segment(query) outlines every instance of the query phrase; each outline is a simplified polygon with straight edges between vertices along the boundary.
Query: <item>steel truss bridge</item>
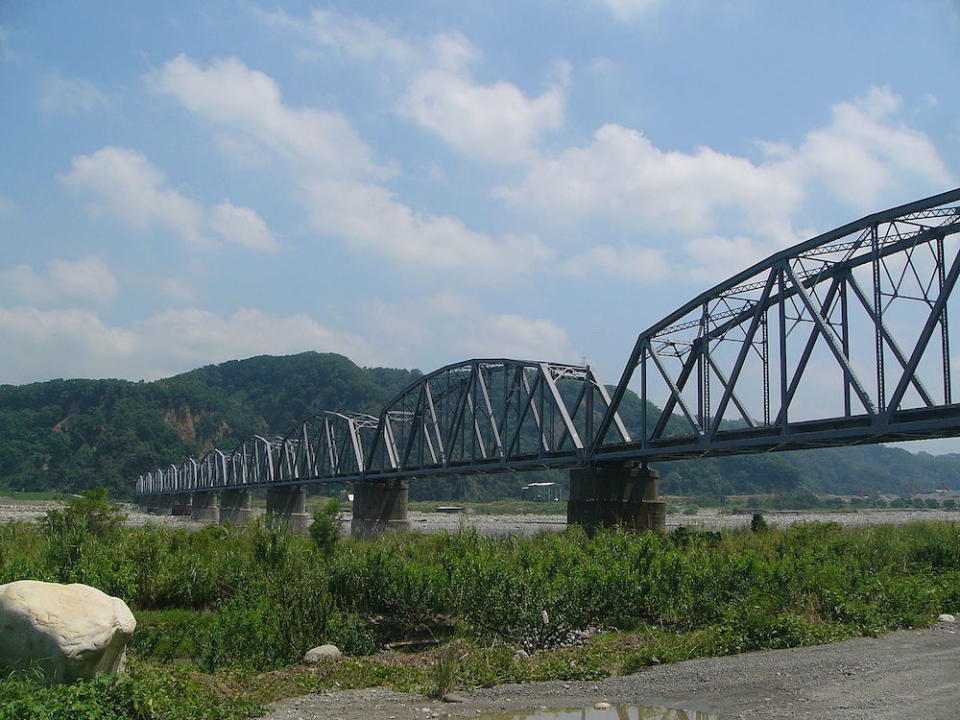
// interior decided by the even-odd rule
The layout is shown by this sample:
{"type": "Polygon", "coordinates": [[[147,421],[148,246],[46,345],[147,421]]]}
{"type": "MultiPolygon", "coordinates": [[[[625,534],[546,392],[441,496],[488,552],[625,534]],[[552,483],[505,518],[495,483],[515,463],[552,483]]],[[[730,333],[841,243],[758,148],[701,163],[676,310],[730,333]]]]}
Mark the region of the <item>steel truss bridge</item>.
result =
{"type": "Polygon", "coordinates": [[[441,368],[410,384],[377,415],[327,410],[304,420],[280,438],[252,437],[228,453],[215,448],[202,457],[143,474],[135,482],[137,495],[341,482],[371,482],[549,468],[588,467],[610,462],[652,461],[944,437],[960,435],[960,405],[953,401],[950,306],[960,267],[960,188],[868,216],[775,254],[705,292],[640,334],[616,389],[611,394],[590,367],[508,359],[474,359],[441,368]]]}

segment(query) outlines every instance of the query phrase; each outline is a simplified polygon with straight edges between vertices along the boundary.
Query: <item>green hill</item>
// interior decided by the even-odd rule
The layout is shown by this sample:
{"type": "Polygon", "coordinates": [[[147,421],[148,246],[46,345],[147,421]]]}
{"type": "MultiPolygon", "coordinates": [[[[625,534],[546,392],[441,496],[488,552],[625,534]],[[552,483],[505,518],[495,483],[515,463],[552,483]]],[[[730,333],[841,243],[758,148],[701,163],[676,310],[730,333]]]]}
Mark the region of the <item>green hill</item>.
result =
{"type": "MultiPolygon", "coordinates": [[[[252,434],[279,435],[309,414],[323,409],[360,411],[376,414],[397,392],[420,375],[418,371],[359,367],[341,355],[309,352],[291,356],[263,356],[204,367],[166,379],[146,383],[117,380],[57,380],[20,386],[0,386],[0,490],[63,490],[72,492],[104,485],[120,497],[129,493],[128,482],[145,470],[179,462],[216,446],[228,451],[252,434]]],[[[817,492],[847,494],[878,492],[896,494],[942,487],[960,488],[960,455],[932,455],[883,446],[859,447],[659,463],[665,492],[687,494],[748,494],[788,489],[803,485],[817,492]]],[[[448,479],[424,479],[412,483],[411,496],[417,499],[490,500],[519,496],[519,488],[527,482],[549,479],[565,483],[566,472],[555,471],[448,479]]],[[[621,413],[629,429],[636,430],[643,410],[636,395],[626,396],[621,413]]],[[[648,417],[657,411],[650,405],[648,417]]]]}

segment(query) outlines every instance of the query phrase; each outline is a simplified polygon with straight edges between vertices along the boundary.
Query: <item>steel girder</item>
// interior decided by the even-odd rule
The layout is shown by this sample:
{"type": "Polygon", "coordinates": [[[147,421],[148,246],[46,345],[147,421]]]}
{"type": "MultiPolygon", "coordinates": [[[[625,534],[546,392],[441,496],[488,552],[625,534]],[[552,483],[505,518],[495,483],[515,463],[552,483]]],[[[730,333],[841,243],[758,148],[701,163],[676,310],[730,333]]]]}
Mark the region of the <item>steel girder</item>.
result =
{"type": "MultiPolygon", "coordinates": [[[[423,377],[400,393],[383,411],[377,425],[365,475],[367,479],[498,472],[521,468],[550,467],[580,464],[596,427],[611,402],[606,388],[590,367],[541,362],[504,359],[476,359],[444,367],[423,377]]],[[[613,431],[622,443],[631,441],[629,434],[617,413],[611,414],[613,431]]]]}
{"type": "Polygon", "coordinates": [[[960,271],[960,193],[959,189],[868,216],[775,254],[704,293],[640,334],[612,398],[589,367],[504,359],[478,359],[450,365],[418,379],[395,398],[378,416],[326,411],[301,422],[283,438],[253,437],[228,455],[214,449],[199,459],[145,473],[134,482],[137,496],[210,489],[407,478],[578,466],[614,460],[656,460],[822,447],[960,435],[960,404],[953,403],[950,302],[960,271]],[[618,413],[628,388],[637,392],[644,408],[661,407],[656,417],[641,413],[639,431],[631,438],[618,413]]]}
{"type": "Polygon", "coordinates": [[[960,226],[960,189],[868,216],[774,255],[706,292],[639,335],[608,412],[591,444],[594,460],[630,458],[647,460],[731,454],[960,435],[960,407],[952,402],[949,303],[960,269],[957,236],[960,226]],[[645,421],[633,443],[618,443],[609,436],[614,417],[628,387],[663,410],[645,421]]]}

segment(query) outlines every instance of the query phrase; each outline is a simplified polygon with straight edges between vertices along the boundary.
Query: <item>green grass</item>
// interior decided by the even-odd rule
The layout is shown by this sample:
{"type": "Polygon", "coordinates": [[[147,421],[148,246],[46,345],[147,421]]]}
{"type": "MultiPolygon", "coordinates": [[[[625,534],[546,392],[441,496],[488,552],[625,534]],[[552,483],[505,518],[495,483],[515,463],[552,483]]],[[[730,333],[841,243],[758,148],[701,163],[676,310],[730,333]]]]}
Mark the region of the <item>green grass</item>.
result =
{"type": "Polygon", "coordinates": [[[40,525],[0,524],[0,583],[26,578],[91,584],[126,600],[140,623],[130,647],[134,671],[127,679],[33,692],[38,680],[20,675],[0,682],[0,707],[40,708],[11,717],[59,718],[58,709],[100,702],[87,716],[113,718],[241,717],[275,698],[321,689],[381,685],[436,693],[443,688],[546,679],[593,679],[658,663],[767,648],[792,647],[928,624],[940,613],[960,608],[960,526],[944,523],[848,528],[830,524],[718,532],[675,531],[664,536],[607,530],[590,539],[578,528],[530,537],[489,538],[467,528],[451,533],[390,535],[377,541],[299,537],[265,523],[190,531],[160,527],[118,528],[91,497],[40,525]],[[333,642],[351,657],[345,662],[315,670],[296,667],[306,649],[333,642]],[[411,639],[440,640],[441,647],[399,658],[373,655],[386,642],[411,639]],[[570,633],[588,628],[606,630],[582,647],[556,649],[570,633]],[[179,697],[193,714],[177,715],[179,697]]]}

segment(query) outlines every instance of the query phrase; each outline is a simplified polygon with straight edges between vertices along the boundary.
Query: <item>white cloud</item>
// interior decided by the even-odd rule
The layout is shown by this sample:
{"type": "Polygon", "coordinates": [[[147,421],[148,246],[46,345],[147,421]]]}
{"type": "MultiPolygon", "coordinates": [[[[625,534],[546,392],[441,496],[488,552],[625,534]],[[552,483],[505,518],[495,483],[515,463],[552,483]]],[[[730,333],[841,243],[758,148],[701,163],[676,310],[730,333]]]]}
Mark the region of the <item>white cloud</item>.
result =
{"type": "Polygon", "coordinates": [[[0,308],[0,383],[20,383],[55,377],[110,377],[125,376],[124,368],[128,359],[135,350],[137,341],[133,332],[105,325],[93,311],[79,309],[43,310],[31,307],[0,308]]]}
{"type": "Polygon", "coordinates": [[[110,99],[91,82],[83,78],[71,77],[66,77],[57,72],[48,75],[41,84],[39,105],[44,115],[52,115],[56,114],[73,115],[81,114],[108,107],[111,103],[110,99]]]}
{"type": "Polygon", "coordinates": [[[322,50],[331,50],[353,63],[379,68],[393,78],[390,87],[404,88],[396,110],[458,151],[472,158],[490,162],[515,163],[525,160],[533,153],[546,133],[563,123],[565,97],[564,88],[568,82],[569,65],[558,62],[552,70],[553,85],[536,97],[528,96],[514,84],[503,80],[486,84],[475,82],[469,68],[482,57],[482,53],[461,34],[454,32],[438,33],[428,41],[412,42],[402,38],[394,28],[364,17],[316,9],[306,19],[294,18],[283,12],[257,13],[263,23],[288,30],[308,39],[322,50]]]}
{"type": "Polygon", "coordinates": [[[168,309],[146,320],[134,324],[133,329],[138,339],[138,362],[154,362],[153,375],[180,371],[206,364],[263,354],[286,354],[312,350],[343,353],[357,362],[368,362],[371,355],[364,341],[357,336],[338,333],[322,325],[306,314],[276,315],[253,309],[241,309],[226,317],[198,309],[168,309]]]}
{"type": "Polygon", "coordinates": [[[127,148],[105,147],[92,154],[74,157],[71,171],[59,177],[65,185],[90,197],[89,210],[95,216],[110,216],[139,231],[160,227],[173,232],[190,246],[197,248],[213,248],[220,240],[262,250],[272,250],[278,246],[273,234],[255,211],[225,201],[209,210],[196,200],[168,187],[166,176],[141,153],[127,148]]]}
{"type": "Polygon", "coordinates": [[[661,280],[668,274],[668,268],[664,253],[658,249],[632,246],[616,247],[608,245],[597,245],[583,252],[574,255],[563,262],[560,266],[561,272],[570,275],[581,276],[599,274],[640,282],[661,280]]]}
{"type": "Polygon", "coordinates": [[[313,108],[292,108],[284,105],[277,83],[265,73],[248,68],[242,61],[234,57],[216,60],[204,68],[184,55],[179,55],[147,78],[156,91],[172,96],[188,110],[230,134],[220,147],[237,147],[242,149],[240,160],[247,161],[251,153],[251,143],[313,173],[325,176],[360,175],[382,178],[393,174],[391,170],[374,163],[370,148],[362,141],[342,114],[313,108]]]}
{"type": "Polygon", "coordinates": [[[249,309],[222,316],[196,309],[168,310],[126,328],[107,325],[92,311],[80,309],[44,310],[33,307],[0,307],[0,383],[21,383],[54,377],[116,377],[132,379],[151,379],[185,371],[202,365],[261,354],[281,354],[312,350],[340,352],[361,363],[372,363],[373,357],[363,340],[354,335],[334,332],[307,315],[277,315],[249,309]]]}
{"type": "Polygon", "coordinates": [[[640,132],[609,123],[596,131],[593,142],[586,147],[566,149],[554,157],[533,161],[521,186],[497,189],[497,194],[513,205],[546,215],[577,219],[599,214],[633,229],[648,228],[698,232],[710,229],[720,209],[733,208],[748,216],[773,214],[780,219],[795,210],[800,200],[799,189],[792,183],[782,183],[772,168],[755,165],[745,158],[727,155],[702,146],[692,153],[660,150],[640,132]]]}
{"type": "Polygon", "coordinates": [[[504,272],[526,272],[534,261],[548,259],[551,254],[538,238],[508,236],[499,242],[485,234],[470,230],[458,218],[417,213],[398,201],[390,190],[376,185],[342,182],[317,182],[310,184],[307,191],[312,225],[318,233],[345,238],[358,252],[375,251],[379,257],[389,258],[419,269],[459,269],[485,274],[493,270],[504,272]]]}
{"type": "MultiPolygon", "coordinates": [[[[506,163],[522,162],[532,156],[545,133],[563,124],[565,95],[561,85],[550,88],[537,97],[528,97],[515,85],[504,80],[484,85],[474,82],[467,67],[479,54],[461,35],[447,34],[436,37],[433,44],[438,65],[416,77],[406,91],[398,106],[401,112],[463,154],[481,160],[506,163]]],[[[560,72],[560,84],[564,82],[564,72],[560,72]]]]}
{"type": "Polygon", "coordinates": [[[0,292],[23,302],[46,305],[62,303],[99,304],[112,300],[117,294],[118,284],[114,275],[103,261],[95,257],[88,257],[76,261],[54,260],[48,263],[45,272],[38,272],[28,265],[23,264],[0,272],[0,292]]]}
{"type": "Polygon", "coordinates": [[[222,237],[230,241],[251,249],[271,251],[277,250],[280,246],[274,234],[256,212],[249,208],[236,206],[229,202],[225,201],[213,207],[210,212],[208,221],[211,228],[222,237]]]}
{"type": "Polygon", "coordinates": [[[954,182],[932,141],[924,134],[896,121],[903,99],[886,87],[872,87],[863,98],[833,106],[833,123],[826,128],[808,133],[801,145],[784,160],[785,171],[796,173],[803,182],[823,184],[834,194],[849,204],[864,210],[874,208],[885,194],[912,180],[944,189],[954,182]]]}
{"type": "Polygon", "coordinates": [[[391,30],[376,22],[360,16],[352,16],[315,8],[305,20],[292,17],[283,11],[266,12],[256,8],[255,16],[266,26],[293,31],[315,43],[335,50],[348,60],[361,63],[384,62],[395,68],[406,68],[417,62],[418,56],[417,50],[391,30]]]}
{"type": "Polygon", "coordinates": [[[620,21],[627,22],[646,17],[663,4],[663,0],[600,0],[605,7],[620,21]]]}
{"type": "Polygon", "coordinates": [[[684,265],[686,272],[691,279],[697,281],[719,282],[749,267],[765,257],[769,252],[769,247],[755,242],[750,237],[740,236],[733,237],[713,236],[706,236],[689,239],[683,246],[687,256],[684,265]]]}
{"type": "Polygon", "coordinates": [[[579,357],[571,346],[566,332],[550,320],[528,318],[512,313],[500,314],[491,312],[470,298],[451,294],[437,294],[426,298],[397,302],[371,302],[362,308],[371,337],[378,337],[385,348],[380,354],[391,358],[391,363],[422,367],[429,370],[445,361],[456,361],[470,357],[502,357],[570,362],[579,357]],[[441,347],[448,357],[437,360],[436,347],[441,347]]]}
{"type": "Polygon", "coordinates": [[[512,205],[547,217],[577,220],[602,218],[631,229],[692,234],[715,234],[723,224],[738,234],[751,234],[783,244],[797,239],[790,221],[813,191],[825,191],[860,210],[874,209],[884,198],[906,188],[940,190],[954,182],[929,137],[894,120],[901,100],[887,88],[873,88],[861,99],[834,105],[831,125],[808,133],[796,149],[786,143],[761,143],[765,155],[760,162],[703,147],[687,152],[660,149],[639,131],[611,123],[599,128],[588,146],[570,148],[531,163],[522,184],[497,189],[497,194],[512,205]]]}

